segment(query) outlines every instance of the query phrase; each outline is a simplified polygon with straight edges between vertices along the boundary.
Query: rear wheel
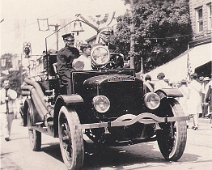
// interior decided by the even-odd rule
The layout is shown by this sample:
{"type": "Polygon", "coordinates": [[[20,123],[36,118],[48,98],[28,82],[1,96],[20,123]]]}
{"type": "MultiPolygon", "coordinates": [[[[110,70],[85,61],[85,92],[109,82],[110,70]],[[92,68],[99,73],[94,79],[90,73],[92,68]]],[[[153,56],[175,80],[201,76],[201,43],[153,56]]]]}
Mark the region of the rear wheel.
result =
{"type": "Polygon", "coordinates": [[[67,108],[63,106],[60,110],[58,120],[58,133],[60,142],[60,146],[61,152],[64,162],[69,170],[75,170],[79,169],[83,166],[84,156],[84,148],[82,131],[80,125],[79,117],[75,111],[68,110],[67,108]]]}
{"type": "MultiPolygon", "coordinates": [[[[160,150],[165,159],[169,161],[176,161],[181,158],[182,155],[185,149],[186,142],[187,138],[187,128],[186,121],[175,121],[177,122],[165,123],[161,123],[160,126],[161,130],[158,130],[157,133],[157,139],[159,147],[160,150]]],[[[173,99],[169,100],[168,100],[163,103],[164,105],[165,110],[162,112],[169,114],[166,116],[178,116],[183,115],[183,111],[181,108],[181,107],[177,101],[173,99]]],[[[163,109],[160,111],[161,112],[163,109]]]]}
{"type": "Polygon", "coordinates": [[[28,131],[29,137],[30,145],[33,151],[39,151],[41,148],[41,132],[37,131],[38,130],[33,129],[32,124],[33,126],[33,119],[32,115],[33,113],[33,109],[30,105],[29,107],[28,105],[27,116],[28,131]]]}

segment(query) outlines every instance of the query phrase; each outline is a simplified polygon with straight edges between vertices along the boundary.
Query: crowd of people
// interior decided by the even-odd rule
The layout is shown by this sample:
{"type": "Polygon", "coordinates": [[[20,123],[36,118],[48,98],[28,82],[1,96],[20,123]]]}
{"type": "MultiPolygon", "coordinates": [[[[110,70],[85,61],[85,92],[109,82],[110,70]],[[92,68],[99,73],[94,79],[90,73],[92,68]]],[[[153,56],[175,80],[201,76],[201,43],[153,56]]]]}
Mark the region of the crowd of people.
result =
{"type": "Polygon", "coordinates": [[[199,117],[203,117],[210,118],[212,115],[212,105],[211,98],[212,93],[211,90],[212,84],[212,80],[208,77],[200,77],[195,73],[194,73],[190,76],[190,80],[182,80],[180,83],[176,84],[171,83],[165,78],[165,74],[160,72],[157,76],[158,81],[152,81],[150,75],[146,75],[144,79],[144,86],[145,84],[144,90],[148,89],[148,90],[153,92],[158,90],[158,89],[170,87],[175,87],[179,88],[179,89],[183,95],[183,97],[179,97],[178,100],[185,114],[193,119],[193,124],[192,129],[197,130],[199,125],[198,120],[199,117]]]}

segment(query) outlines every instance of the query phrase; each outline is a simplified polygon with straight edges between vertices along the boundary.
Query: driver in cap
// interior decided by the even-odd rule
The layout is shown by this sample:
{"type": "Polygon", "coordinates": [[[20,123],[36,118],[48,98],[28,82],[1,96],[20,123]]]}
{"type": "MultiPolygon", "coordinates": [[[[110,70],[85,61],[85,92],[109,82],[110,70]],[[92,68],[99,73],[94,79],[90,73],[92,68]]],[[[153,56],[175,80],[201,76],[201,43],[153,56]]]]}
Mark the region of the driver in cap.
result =
{"type": "Polygon", "coordinates": [[[75,39],[74,40],[74,35],[70,33],[64,35],[62,35],[63,41],[64,39],[65,47],[60,50],[59,51],[57,55],[57,72],[60,78],[61,78],[61,82],[63,85],[67,85],[70,78],[70,70],[72,70],[72,64],[73,60],[79,57],[79,51],[78,49],[74,47],[74,43],[75,39]]]}

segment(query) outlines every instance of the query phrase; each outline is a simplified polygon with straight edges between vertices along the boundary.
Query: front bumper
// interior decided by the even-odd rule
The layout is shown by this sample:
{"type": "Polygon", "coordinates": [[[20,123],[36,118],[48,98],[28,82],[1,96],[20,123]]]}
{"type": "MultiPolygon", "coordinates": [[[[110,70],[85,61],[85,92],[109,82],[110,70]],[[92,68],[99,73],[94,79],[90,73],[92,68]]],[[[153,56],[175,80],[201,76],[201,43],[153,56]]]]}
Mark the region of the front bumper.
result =
{"type": "Polygon", "coordinates": [[[113,121],[96,123],[90,124],[81,124],[82,129],[89,129],[104,128],[117,127],[128,126],[132,125],[136,123],[148,124],[163,123],[179,121],[184,121],[189,120],[189,118],[188,116],[172,117],[159,117],[151,113],[142,113],[138,115],[127,114],[119,117],[113,121]]]}

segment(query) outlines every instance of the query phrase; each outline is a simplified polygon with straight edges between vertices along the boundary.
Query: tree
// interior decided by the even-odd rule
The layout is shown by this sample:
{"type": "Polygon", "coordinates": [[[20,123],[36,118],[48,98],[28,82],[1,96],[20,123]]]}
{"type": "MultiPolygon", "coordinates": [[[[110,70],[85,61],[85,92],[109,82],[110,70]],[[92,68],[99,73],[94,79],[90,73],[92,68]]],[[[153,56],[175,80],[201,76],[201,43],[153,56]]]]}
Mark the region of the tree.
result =
{"type": "MultiPolygon", "coordinates": [[[[132,1],[137,4],[132,6],[132,18],[127,12],[125,15],[117,17],[117,33],[115,36],[113,41],[117,44],[117,50],[124,53],[126,55],[129,51],[129,41],[131,36],[134,36],[135,40],[134,54],[135,60],[135,65],[139,65],[138,62],[143,58],[143,65],[145,72],[149,71],[157,66],[161,65],[169,61],[174,58],[187,49],[187,45],[191,38],[191,25],[189,15],[189,11],[188,0],[143,0],[141,1],[132,1]],[[133,23],[135,29],[134,33],[130,35],[130,24],[133,23]]],[[[130,2],[129,0],[126,0],[126,4],[130,2]]]]}
{"type": "Polygon", "coordinates": [[[10,53],[6,53],[1,56],[0,68],[1,66],[1,71],[4,70],[10,70],[8,69],[12,68],[12,59],[13,55],[10,53]]]}
{"type": "MultiPolygon", "coordinates": [[[[6,53],[1,56],[1,64],[0,62],[1,68],[1,81],[3,81],[6,79],[9,79],[11,88],[15,90],[16,90],[19,96],[21,93],[21,89],[22,81],[24,80],[24,76],[26,76],[22,74],[24,70],[20,62],[18,70],[13,70],[12,67],[12,61],[16,54],[14,54],[6,53]],[[7,74],[3,74],[3,71],[7,70],[7,74]]],[[[2,86],[2,82],[1,83],[2,86]]]]}

